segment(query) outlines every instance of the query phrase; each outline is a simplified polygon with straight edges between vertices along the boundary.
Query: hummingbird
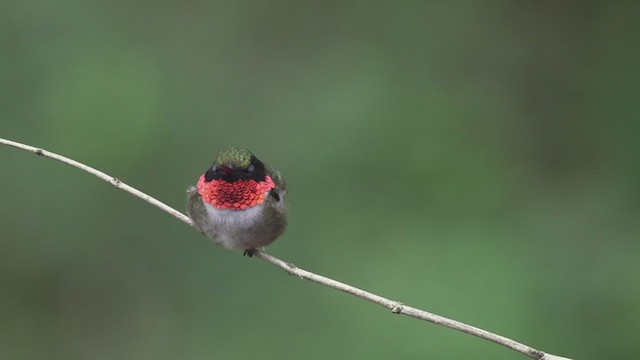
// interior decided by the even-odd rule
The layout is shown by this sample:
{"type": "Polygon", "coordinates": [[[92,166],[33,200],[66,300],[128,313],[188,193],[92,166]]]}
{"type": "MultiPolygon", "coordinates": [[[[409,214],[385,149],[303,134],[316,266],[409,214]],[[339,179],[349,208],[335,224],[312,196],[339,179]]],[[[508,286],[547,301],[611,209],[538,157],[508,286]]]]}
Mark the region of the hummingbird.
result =
{"type": "Polygon", "coordinates": [[[267,246],[283,233],[287,224],[287,209],[285,204],[286,192],[286,185],[279,172],[258,159],[248,149],[237,147],[221,149],[214,162],[198,180],[196,186],[189,187],[187,191],[187,213],[199,231],[224,248],[243,250],[245,255],[252,256],[257,248],[267,246]]]}

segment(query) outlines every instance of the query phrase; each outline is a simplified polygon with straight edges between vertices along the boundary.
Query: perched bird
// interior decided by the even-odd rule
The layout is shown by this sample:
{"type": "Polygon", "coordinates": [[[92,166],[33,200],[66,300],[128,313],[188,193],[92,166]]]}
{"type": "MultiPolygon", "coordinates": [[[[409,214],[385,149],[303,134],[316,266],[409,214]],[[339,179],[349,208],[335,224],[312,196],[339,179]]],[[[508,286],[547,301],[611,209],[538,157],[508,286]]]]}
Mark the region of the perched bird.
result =
{"type": "Polygon", "coordinates": [[[244,148],[230,147],[221,150],[212,166],[200,177],[195,187],[190,187],[187,191],[187,212],[198,230],[224,248],[244,250],[244,255],[252,256],[256,248],[267,246],[283,233],[287,224],[287,211],[285,203],[286,186],[279,172],[263,163],[248,150],[244,148]]]}

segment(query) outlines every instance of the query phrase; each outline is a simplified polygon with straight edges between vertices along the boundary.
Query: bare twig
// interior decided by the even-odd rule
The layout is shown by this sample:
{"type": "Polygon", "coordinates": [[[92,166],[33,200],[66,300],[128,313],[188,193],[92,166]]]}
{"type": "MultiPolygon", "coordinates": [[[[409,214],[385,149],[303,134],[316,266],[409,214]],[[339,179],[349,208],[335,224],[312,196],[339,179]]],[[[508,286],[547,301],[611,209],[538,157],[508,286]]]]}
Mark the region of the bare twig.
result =
{"type": "Polygon", "coordinates": [[[158,200],[124,183],[118,179],[96,169],[66,157],[42,149],[16,142],[0,138],[0,144],[7,145],[33,153],[37,155],[56,160],[91,174],[109,183],[115,187],[131,194],[155,206],[171,215],[177,219],[193,227],[191,219],[187,216],[158,200]]]}
{"type": "MultiPolygon", "coordinates": [[[[570,359],[546,353],[505,337],[487,331],[482,329],[437,315],[415,308],[400,303],[343,283],[300,268],[290,263],[285,262],[276,257],[261,251],[255,251],[255,256],[284,270],[288,273],[313,282],[345,292],[390,309],[393,314],[402,314],[466,333],[496,343],[523,354],[531,358],[541,360],[570,360],[570,359]]],[[[63,156],[39,148],[0,138],[0,145],[7,145],[33,153],[37,155],[56,160],[89,173],[111,184],[115,187],[131,194],[155,206],[188,225],[193,226],[191,219],[185,215],[156,199],[124,183],[118,179],[98,170],[63,156]]]]}

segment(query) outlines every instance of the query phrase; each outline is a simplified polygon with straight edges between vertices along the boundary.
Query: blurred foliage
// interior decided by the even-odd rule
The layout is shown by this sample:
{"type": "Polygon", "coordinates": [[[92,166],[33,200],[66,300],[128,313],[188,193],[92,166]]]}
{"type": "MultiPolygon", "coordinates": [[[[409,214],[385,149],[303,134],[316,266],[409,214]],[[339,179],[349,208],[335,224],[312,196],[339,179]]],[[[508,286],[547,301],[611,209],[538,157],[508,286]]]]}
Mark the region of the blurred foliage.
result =
{"type": "MultiPolygon", "coordinates": [[[[640,260],[640,111],[638,106],[640,9],[631,2],[509,2],[207,1],[165,2],[3,0],[0,4],[0,136],[58,152],[111,174],[177,208],[184,209],[184,191],[209,165],[220,147],[242,145],[282,171],[290,186],[290,229],[268,251],[298,265],[424,309],[500,333],[546,351],[580,359],[639,358],[640,260]]],[[[5,147],[0,148],[0,358],[5,359],[325,359],[524,358],[496,345],[429,324],[398,317],[358,299],[292,278],[264,263],[218,248],[188,227],[144,203],[72,168],[5,147]]]]}

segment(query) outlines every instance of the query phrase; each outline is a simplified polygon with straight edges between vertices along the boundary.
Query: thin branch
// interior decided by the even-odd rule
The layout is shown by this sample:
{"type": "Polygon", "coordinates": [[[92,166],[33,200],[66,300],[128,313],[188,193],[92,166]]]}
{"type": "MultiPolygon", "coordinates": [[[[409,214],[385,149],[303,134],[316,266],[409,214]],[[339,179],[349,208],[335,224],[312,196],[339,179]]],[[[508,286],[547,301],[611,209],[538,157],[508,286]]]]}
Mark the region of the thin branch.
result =
{"type": "Polygon", "coordinates": [[[101,171],[66,157],[42,149],[16,142],[0,138],[0,144],[10,146],[30,152],[34,154],[61,162],[91,174],[109,183],[115,187],[131,194],[155,206],[188,225],[193,226],[191,219],[187,216],[158,200],[124,183],[120,180],[101,171]]]}
{"type": "MultiPolygon", "coordinates": [[[[570,359],[554,355],[548,354],[508,338],[495,334],[479,328],[437,315],[412,307],[403,304],[346,284],[314,273],[297,267],[293,264],[285,262],[276,257],[261,251],[255,251],[255,256],[284,270],[290,274],[355,296],[390,309],[393,314],[402,314],[466,333],[498,344],[523,354],[531,358],[541,360],[570,360],[570,359]]],[[[0,145],[6,145],[30,152],[34,154],[61,162],[91,174],[109,183],[115,187],[131,194],[166,212],[175,218],[191,226],[194,225],[190,218],[160,201],[124,183],[120,180],[96,169],[63,156],[35,147],[0,138],[0,145]]]]}

